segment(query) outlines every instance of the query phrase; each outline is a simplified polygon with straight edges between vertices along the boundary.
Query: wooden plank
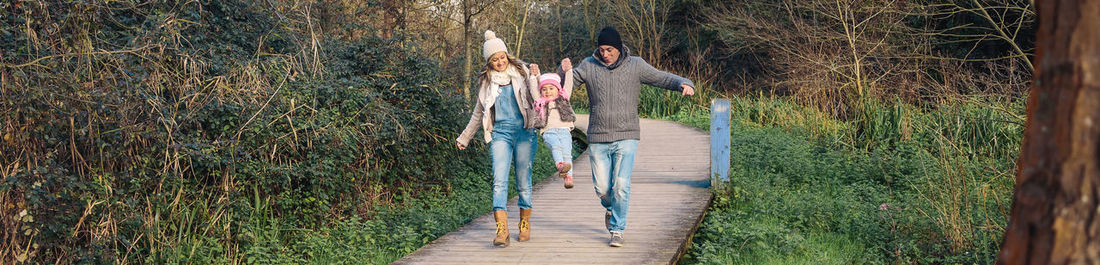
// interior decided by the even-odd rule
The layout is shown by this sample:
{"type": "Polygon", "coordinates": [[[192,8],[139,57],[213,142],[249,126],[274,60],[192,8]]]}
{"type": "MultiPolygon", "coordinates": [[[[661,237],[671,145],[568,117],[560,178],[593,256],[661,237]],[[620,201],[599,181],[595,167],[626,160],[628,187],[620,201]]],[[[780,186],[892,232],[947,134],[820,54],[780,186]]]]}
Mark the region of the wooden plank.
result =
{"type": "Polygon", "coordinates": [[[485,251],[466,253],[458,253],[462,255],[449,256],[445,259],[437,259],[433,257],[406,257],[393,264],[419,264],[419,262],[432,263],[439,263],[443,261],[452,264],[458,263],[463,264],[488,264],[492,263],[515,264],[637,264],[634,260],[644,263],[660,263],[664,261],[657,260],[661,254],[670,255],[675,253],[660,252],[656,253],[650,252],[614,252],[588,253],[592,255],[578,255],[583,253],[571,253],[563,251],[556,253],[543,253],[539,252],[533,253],[513,251],[507,251],[508,247],[503,249],[489,249],[485,251]],[[494,253],[486,256],[485,253],[494,253]]]}
{"type": "MultiPolygon", "coordinates": [[[[394,263],[397,264],[480,264],[493,263],[516,264],[665,264],[675,261],[696,227],[709,202],[711,194],[709,189],[711,172],[709,136],[705,131],[675,123],[642,119],[641,124],[642,132],[631,180],[631,198],[624,247],[614,248],[608,246],[609,234],[604,226],[603,209],[592,188],[591,166],[588,154],[584,153],[574,160],[575,189],[564,189],[560,178],[552,177],[535,186],[533,195],[532,240],[525,242],[516,242],[518,215],[515,197],[510,200],[508,208],[509,228],[512,239],[511,246],[504,248],[490,246],[496,228],[491,213],[479,216],[466,225],[439,238],[394,263]]],[[[578,115],[577,128],[587,130],[587,115],[578,115]]]]}

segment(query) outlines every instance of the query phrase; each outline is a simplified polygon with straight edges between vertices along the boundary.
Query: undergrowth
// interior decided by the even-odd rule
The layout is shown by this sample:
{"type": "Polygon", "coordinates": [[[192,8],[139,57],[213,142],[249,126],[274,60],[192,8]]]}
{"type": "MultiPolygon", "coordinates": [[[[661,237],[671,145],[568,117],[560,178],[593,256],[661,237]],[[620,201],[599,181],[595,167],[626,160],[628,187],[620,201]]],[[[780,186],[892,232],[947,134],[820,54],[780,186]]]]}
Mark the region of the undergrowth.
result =
{"type": "MultiPolygon", "coordinates": [[[[960,99],[946,106],[922,107],[889,100],[866,101],[852,120],[842,121],[783,98],[751,97],[732,97],[730,181],[714,192],[713,202],[683,262],[710,264],[784,264],[993,263],[1006,222],[1013,185],[1012,174],[1022,128],[1023,103],[960,99]]],[[[709,129],[709,114],[704,111],[687,112],[688,107],[706,110],[706,106],[696,104],[671,113],[644,113],[650,117],[678,121],[703,129],[709,129]]],[[[643,104],[668,104],[663,100],[645,100],[643,104]]]]}

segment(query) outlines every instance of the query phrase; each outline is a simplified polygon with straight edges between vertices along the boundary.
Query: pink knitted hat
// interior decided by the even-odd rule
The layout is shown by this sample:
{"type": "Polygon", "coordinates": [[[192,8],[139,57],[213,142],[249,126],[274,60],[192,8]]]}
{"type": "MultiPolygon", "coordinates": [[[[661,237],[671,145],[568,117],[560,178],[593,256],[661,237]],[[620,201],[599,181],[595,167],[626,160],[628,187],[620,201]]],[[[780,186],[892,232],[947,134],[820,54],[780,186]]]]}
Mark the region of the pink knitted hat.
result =
{"type": "Polygon", "coordinates": [[[544,85],[551,84],[559,90],[559,94],[562,94],[561,79],[557,73],[545,73],[540,76],[539,79],[540,80],[538,86],[541,89],[544,85]]]}

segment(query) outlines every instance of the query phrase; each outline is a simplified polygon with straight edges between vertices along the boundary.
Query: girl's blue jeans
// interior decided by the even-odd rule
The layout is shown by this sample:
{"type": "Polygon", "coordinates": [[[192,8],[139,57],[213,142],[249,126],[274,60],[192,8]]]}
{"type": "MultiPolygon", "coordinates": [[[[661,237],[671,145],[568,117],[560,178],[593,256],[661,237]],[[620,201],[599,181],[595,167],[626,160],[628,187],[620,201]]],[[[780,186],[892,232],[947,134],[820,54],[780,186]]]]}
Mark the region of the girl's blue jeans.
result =
{"type": "Polygon", "coordinates": [[[510,169],[514,164],[517,183],[517,191],[519,195],[518,206],[522,209],[530,209],[532,205],[532,162],[537,150],[537,140],[534,129],[525,129],[521,126],[505,126],[501,124],[495,124],[493,129],[490,144],[490,153],[492,162],[493,184],[493,196],[492,203],[494,211],[507,209],[509,176],[510,169]]]}
{"type": "MultiPolygon", "coordinates": [[[[572,145],[570,128],[551,128],[543,130],[542,135],[544,142],[549,146],[553,158],[555,162],[561,162],[572,163],[572,145]]],[[[568,172],[569,176],[573,174],[573,171],[571,168],[568,172]]]]}

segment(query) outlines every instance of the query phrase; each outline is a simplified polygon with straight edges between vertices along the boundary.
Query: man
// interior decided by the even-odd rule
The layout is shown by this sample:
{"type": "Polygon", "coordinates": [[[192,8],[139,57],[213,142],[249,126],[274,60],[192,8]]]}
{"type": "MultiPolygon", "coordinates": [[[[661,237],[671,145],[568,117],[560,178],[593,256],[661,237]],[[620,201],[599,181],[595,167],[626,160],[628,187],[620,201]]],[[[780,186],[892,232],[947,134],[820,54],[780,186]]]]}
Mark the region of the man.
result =
{"type": "Polygon", "coordinates": [[[605,224],[611,235],[609,246],[620,247],[624,244],[623,233],[625,229],[630,193],[630,179],[633,168],[634,159],[640,137],[639,118],[637,111],[642,84],[680,92],[685,96],[694,95],[694,83],[688,79],[656,69],[640,57],[630,56],[628,48],[623,45],[619,33],[612,27],[607,27],[601,30],[597,42],[598,46],[592,57],[586,57],[574,70],[574,89],[581,84],[587,84],[590,112],[588,131],[587,137],[595,191],[605,209],[605,224]]]}

